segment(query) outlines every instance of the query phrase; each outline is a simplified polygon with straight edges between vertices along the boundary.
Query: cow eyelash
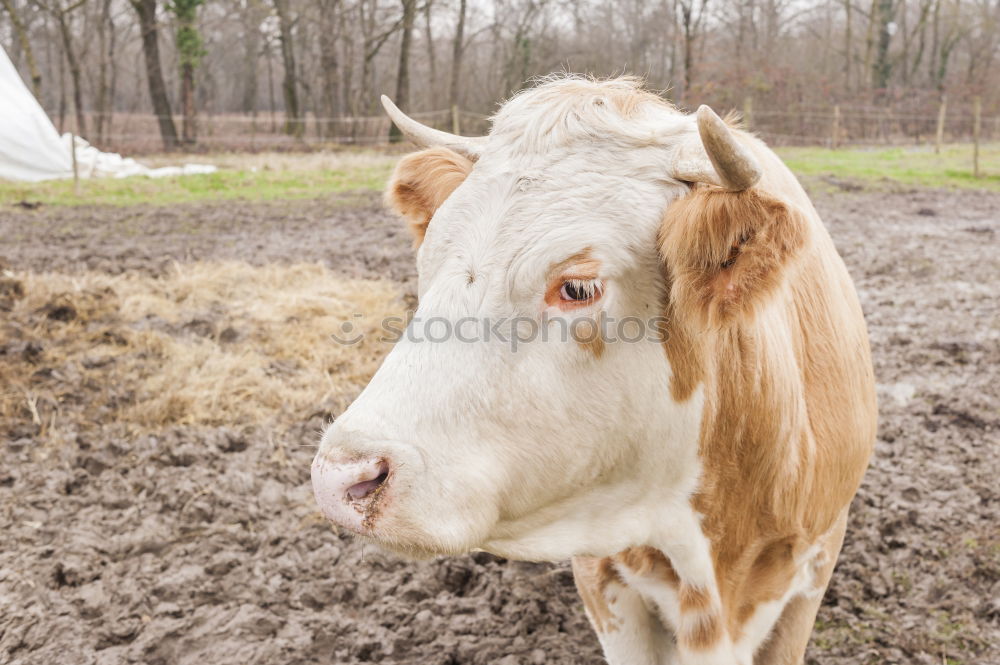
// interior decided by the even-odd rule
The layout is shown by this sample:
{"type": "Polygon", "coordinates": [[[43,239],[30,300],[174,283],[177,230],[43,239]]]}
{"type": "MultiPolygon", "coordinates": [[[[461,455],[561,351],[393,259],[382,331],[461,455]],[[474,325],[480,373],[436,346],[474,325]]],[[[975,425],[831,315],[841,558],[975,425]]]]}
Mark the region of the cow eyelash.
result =
{"type": "Polygon", "coordinates": [[[596,280],[576,279],[567,279],[562,284],[559,291],[560,299],[565,302],[575,303],[579,304],[593,301],[599,298],[601,294],[601,288],[596,280]]]}

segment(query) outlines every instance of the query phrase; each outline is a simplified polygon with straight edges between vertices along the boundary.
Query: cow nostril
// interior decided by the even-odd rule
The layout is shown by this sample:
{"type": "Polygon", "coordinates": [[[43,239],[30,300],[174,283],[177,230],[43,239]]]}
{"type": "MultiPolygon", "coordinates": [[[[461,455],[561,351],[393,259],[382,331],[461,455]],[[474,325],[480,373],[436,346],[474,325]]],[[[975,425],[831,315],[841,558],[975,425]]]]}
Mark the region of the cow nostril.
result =
{"type": "Polygon", "coordinates": [[[381,487],[387,479],[389,472],[388,464],[384,461],[380,461],[378,468],[378,475],[373,478],[357,483],[347,489],[347,496],[350,501],[359,501],[371,495],[381,487]]]}

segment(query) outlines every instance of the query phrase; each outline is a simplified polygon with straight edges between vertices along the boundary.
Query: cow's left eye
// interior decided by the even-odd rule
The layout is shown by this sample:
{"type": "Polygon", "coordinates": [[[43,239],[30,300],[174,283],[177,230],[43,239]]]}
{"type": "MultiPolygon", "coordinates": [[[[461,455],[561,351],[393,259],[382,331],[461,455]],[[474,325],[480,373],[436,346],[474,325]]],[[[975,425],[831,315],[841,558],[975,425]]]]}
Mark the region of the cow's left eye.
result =
{"type": "Polygon", "coordinates": [[[585,280],[572,279],[564,281],[560,289],[560,299],[567,302],[581,303],[594,300],[600,296],[600,289],[596,281],[592,280],[585,280]]]}

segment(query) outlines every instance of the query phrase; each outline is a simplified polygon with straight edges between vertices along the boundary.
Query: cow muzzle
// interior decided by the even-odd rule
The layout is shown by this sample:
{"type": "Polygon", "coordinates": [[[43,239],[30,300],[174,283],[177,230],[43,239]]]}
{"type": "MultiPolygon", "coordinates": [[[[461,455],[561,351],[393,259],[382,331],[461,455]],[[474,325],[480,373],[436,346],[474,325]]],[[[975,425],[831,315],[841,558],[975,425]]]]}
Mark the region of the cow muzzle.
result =
{"type": "Polygon", "coordinates": [[[337,454],[321,453],[314,458],[311,470],[312,485],[316,501],[323,515],[337,525],[359,534],[370,533],[386,499],[386,493],[392,477],[392,464],[384,457],[338,458],[337,454]]]}

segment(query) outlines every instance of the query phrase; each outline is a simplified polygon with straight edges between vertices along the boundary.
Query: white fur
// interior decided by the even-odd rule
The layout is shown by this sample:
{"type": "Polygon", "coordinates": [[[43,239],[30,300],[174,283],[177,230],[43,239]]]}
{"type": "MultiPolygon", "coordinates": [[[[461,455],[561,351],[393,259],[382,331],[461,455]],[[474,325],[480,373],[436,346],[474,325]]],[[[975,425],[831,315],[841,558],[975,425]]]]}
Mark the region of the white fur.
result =
{"type": "Polygon", "coordinates": [[[605,595],[615,619],[611,630],[596,632],[609,664],[626,663],[632,665],[662,665],[673,661],[676,657],[676,648],[673,634],[644,596],[635,587],[610,584],[605,595]]]}

